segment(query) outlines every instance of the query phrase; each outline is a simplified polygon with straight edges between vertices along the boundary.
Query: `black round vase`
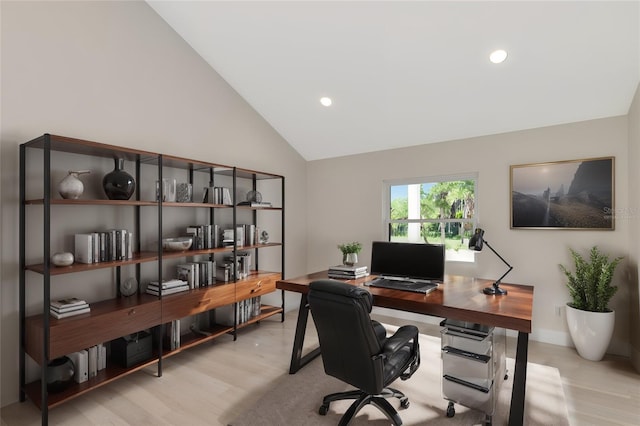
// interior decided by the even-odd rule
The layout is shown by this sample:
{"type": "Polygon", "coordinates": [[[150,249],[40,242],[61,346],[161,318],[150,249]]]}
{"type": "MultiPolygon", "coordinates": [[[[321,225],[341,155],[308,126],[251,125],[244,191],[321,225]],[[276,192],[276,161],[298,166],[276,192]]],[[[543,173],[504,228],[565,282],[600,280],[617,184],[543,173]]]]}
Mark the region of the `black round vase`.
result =
{"type": "Polygon", "coordinates": [[[135,180],[130,174],[123,170],[124,160],[121,158],[115,158],[115,167],[113,171],[105,175],[102,182],[104,191],[108,198],[112,200],[128,200],[132,195],[135,190],[135,180]]]}
{"type": "Polygon", "coordinates": [[[64,356],[50,361],[47,367],[47,390],[50,392],[59,392],[65,389],[73,380],[75,369],[74,364],[70,358],[64,356]]]}

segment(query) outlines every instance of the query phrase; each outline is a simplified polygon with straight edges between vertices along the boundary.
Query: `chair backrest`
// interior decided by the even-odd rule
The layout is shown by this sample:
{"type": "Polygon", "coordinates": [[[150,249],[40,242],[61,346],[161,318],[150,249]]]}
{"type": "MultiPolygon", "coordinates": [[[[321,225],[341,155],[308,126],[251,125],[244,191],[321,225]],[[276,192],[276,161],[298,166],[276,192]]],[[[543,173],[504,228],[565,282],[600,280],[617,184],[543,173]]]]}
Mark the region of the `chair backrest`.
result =
{"type": "Polygon", "coordinates": [[[383,358],[378,356],[382,349],[369,315],[372,307],[372,296],[366,289],[334,280],[319,280],[311,283],[308,301],[318,334],[325,373],[372,394],[379,393],[383,388],[383,358]]]}

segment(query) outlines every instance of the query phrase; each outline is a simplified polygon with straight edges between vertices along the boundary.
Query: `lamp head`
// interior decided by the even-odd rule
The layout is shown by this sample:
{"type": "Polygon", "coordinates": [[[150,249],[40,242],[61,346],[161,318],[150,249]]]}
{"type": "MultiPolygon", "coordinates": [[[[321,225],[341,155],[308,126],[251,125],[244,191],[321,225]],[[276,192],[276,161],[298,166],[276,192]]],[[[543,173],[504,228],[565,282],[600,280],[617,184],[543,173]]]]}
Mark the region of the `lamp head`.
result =
{"type": "Polygon", "coordinates": [[[483,236],[485,231],[484,230],[480,228],[476,228],[474,234],[469,241],[469,243],[468,247],[473,250],[477,251],[481,251],[483,247],[483,241],[484,243],[483,236]]]}

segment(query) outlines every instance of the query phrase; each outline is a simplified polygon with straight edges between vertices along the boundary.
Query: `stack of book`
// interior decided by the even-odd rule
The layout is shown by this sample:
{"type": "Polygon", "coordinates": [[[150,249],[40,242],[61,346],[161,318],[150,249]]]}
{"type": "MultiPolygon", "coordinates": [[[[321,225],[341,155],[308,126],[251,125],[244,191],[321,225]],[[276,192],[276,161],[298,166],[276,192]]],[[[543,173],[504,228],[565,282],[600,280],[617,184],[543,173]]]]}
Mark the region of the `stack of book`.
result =
{"type": "Polygon", "coordinates": [[[343,279],[347,280],[356,279],[368,276],[368,271],[367,266],[357,266],[340,265],[329,268],[328,273],[328,277],[335,279],[343,279]]]}
{"type": "MultiPolygon", "coordinates": [[[[167,295],[180,292],[187,291],[189,290],[189,286],[188,282],[178,279],[170,279],[162,282],[161,290],[163,295],[167,295]]],[[[160,295],[160,287],[157,281],[152,281],[147,285],[146,292],[149,294],[156,295],[156,296],[160,295]]]]}
{"type": "Polygon", "coordinates": [[[59,319],[73,316],[90,312],[90,308],[89,304],[85,301],[77,298],[69,298],[50,302],[50,314],[57,319],[59,319]]]}

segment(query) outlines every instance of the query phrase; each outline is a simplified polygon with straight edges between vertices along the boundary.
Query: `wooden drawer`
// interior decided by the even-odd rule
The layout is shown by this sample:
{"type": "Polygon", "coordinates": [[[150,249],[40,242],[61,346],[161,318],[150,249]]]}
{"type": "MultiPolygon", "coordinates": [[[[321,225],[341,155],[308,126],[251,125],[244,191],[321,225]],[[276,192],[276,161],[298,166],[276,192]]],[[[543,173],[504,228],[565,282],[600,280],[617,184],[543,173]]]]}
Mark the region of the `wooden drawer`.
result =
{"type": "Polygon", "coordinates": [[[270,293],[276,290],[276,282],[281,275],[277,273],[260,273],[249,277],[248,279],[238,282],[236,290],[236,300],[242,300],[270,293]]]}
{"type": "MultiPolygon", "coordinates": [[[[50,327],[49,360],[80,350],[155,326],[161,323],[160,301],[155,297],[147,295],[141,295],[133,297],[108,300],[89,304],[92,312],[72,317],[57,320],[50,316],[50,327]]],[[[36,362],[41,363],[42,359],[42,348],[44,330],[43,323],[43,315],[26,318],[26,351],[36,362]]]]}
{"type": "Polygon", "coordinates": [[[222,306],[234,303],[235,299],[235,283],[225,283],[183,293],[174,294],[163,297],[162,304],[162,321],[165,323],[188,316],[207,311],[222,306]]]}

